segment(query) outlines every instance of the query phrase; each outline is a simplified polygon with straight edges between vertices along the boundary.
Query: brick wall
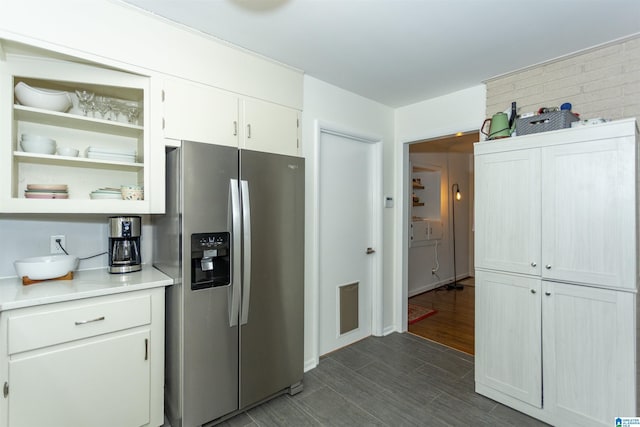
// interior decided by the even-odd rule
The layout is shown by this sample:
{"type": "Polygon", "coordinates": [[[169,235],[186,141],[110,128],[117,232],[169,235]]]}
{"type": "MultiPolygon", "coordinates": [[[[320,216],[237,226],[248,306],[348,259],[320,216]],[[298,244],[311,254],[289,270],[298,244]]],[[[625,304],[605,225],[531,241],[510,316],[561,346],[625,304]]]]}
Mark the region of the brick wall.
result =
{"type": "Polygon", "coordinates": [[[486,110],[487,117],[491,117],[494,113],[507,110],[513,101],[517,102],[519,114],[531,111],[536,111],[541,107],[550,107],[559,106],[565,102],[571,102],[574,113],[579,113],[582,119],[595,118],[616,119],[636,117],[640,123],[640,35],[630,38],[535,66],[491,79],[486,82],[487,91],[486,110]]]}

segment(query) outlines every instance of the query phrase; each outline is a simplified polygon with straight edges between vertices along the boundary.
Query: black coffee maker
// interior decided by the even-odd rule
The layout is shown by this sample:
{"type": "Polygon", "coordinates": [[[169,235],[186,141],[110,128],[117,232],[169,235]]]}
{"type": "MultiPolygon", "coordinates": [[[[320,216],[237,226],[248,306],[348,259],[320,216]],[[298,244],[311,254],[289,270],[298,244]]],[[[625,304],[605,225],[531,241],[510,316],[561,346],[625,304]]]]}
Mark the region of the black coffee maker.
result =
{"type": "Polygon", "coordinates": [[[127,273],[141,270],[140,240],[141,232],[141,217],[137,216],[118,216],[109,218],[109,273],[127,273]]]}

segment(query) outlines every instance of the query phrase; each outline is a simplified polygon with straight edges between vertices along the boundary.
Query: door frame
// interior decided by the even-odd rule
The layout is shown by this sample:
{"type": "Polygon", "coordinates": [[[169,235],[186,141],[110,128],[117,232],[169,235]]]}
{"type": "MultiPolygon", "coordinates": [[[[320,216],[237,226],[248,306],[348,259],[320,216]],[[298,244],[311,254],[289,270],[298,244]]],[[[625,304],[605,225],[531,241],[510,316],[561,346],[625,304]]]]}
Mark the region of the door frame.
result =
{"type": "Polygon", "coordinates": [[[320,203],[319,199],[320,189],[320,148],[322,132],[354,140],[364,143],[372,144],[373,148],[372,181],[373,199],[380,201],[373,204],[372,221],[372,244],[376,251],[372,262],[371,281],[371,331],[373,335],[383,336],[383,297],[382,282],[383,274],[382,261],[384,254],[383,243],[383,209],[384,205],[383,188],[383,141],[381,137],[345,127],[337,124],[319,120],[315,120],[314,169],[312,210],[315,219],[312,223],[312,236],[314,257],[311,275],[313,279],[309,287],[315,311],[315,324],[313,328],[316,361],[319,360],[319,344],[320,336],[319,332],[321,319],[320,304],[320,273],[319,269],[320,259],[320,236],[319,223],[320,203]]]}

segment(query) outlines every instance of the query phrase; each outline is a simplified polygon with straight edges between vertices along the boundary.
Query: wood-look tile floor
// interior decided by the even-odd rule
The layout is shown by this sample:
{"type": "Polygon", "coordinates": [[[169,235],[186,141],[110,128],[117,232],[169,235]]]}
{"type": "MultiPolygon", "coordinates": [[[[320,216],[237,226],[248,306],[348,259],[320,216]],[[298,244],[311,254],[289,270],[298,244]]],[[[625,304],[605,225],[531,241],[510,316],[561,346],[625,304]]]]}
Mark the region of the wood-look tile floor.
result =
{"type": "Polygon", "coordinates": [[[464,286],[464,290],[446,290],[446,288],[440,288],[423,293],[410,298],[410,303],[429,308],[435,309],[438,313],[407,327],[409,332],[472,355],[474,354],[474,331],[475,283],[473,277],[457,281],[464,286]]]}
{"type": "Polygon", "coordinates": [[[544,426],[545,424],[482,396],[474,392],[474,357],[408,333],[394,333],[384,337],[370,337],[321,358],[319,366],[304,374],[304,390],[295,396],[283,395],[226,421],[221,426],[282,426],[455,426],[544,426]]]}

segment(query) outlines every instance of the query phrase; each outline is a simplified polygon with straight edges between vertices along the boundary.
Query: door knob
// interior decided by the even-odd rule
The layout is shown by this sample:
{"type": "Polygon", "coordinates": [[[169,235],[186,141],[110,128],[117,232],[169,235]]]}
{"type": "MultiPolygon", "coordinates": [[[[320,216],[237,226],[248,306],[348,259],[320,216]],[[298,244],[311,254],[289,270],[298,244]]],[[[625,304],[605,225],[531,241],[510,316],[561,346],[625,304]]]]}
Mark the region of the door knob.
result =
{"type": "Polygon", "coordinates": [[[536,267],[537,265],[538,264],[534,261],[532,261],[530,265],[533,267],[536,267]]]}
{"type": "Polygon", "coordinates": [[[548,296],[552,295],[551,294],[551,292],[547,291],[545,291],[545,295],[548,296]]]}
{"type": "Polygon", "coordinates": [[[551,266],[552,265],[549,264],[545,265],[545,268],[548,270],[552,269],[551,268],[551,266]]]}
{"type": "Polygon", "coordinates": [[[368,247],[366,251],[366,254],[371,254],[375,253],[375,250],[373,248],[369,247],[368,247]]]}
{"type": "Polygon", "coordinates": [[[530,291],[533,295],[534,293],[535,295],[536,291],[535,289],[531,289],[530,291]]]}

